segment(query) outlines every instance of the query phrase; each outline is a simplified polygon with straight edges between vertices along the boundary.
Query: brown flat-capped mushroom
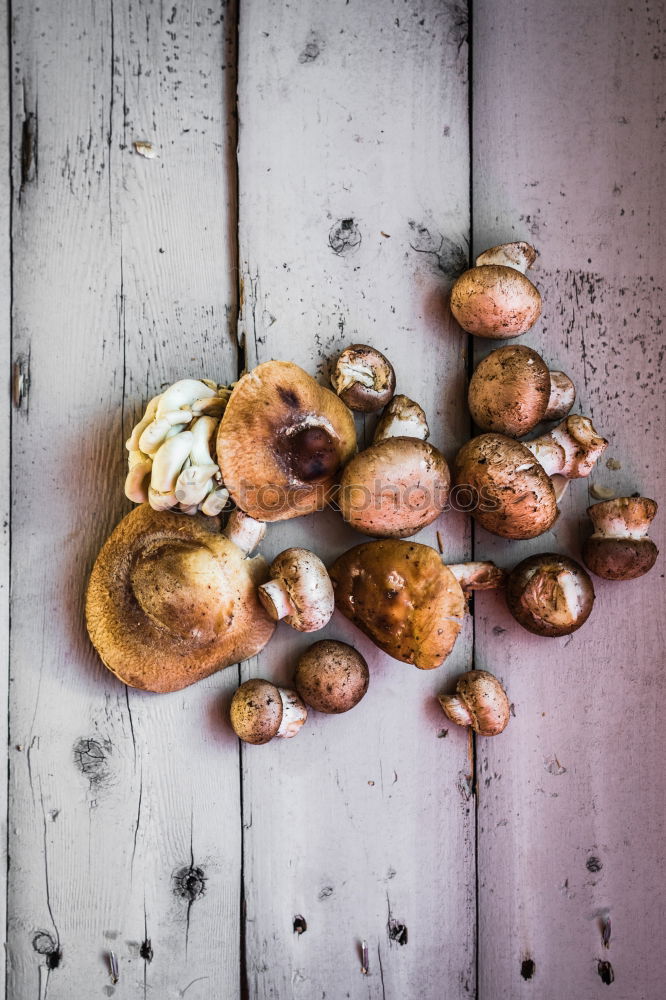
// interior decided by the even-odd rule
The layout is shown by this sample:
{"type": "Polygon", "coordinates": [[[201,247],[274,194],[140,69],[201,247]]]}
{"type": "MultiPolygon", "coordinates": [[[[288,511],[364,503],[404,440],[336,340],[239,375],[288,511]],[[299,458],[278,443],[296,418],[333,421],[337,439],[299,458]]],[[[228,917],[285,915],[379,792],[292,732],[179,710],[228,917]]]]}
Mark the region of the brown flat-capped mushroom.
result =
{"type": "Polygon", "coordinates": [[[446,460],[436,448],[424,440],[429,432],[422,409],[406,397],[397,395],[387,408],[372,446],[356,455],[343,470],[336,499],[344,520],[358,532],[378,537],[408,537],[434,521],[445,507],[449,496],[450,474],[446,460]]]}
{"type": "Polygon", "coordinates": [[[296,666],[294,684],[300,696],[307,705],[319,712],[331,714],[339,714],[349,711],[363,698],[368,689],[369,673],[366,661],[352,646],[338,640],[321,640],[312,645],[300,655],[296,666]]]}
{"type": "Polygon", "coordinates": [[[274,738],[291,738],[298,734],[307,717],[307,709],[294,690],[276,686],[267,680],[256,678],[242,683],[233,695],[230,710],[230,721],[237,736],[245,742],[257,745],[265,744],[274,738]]]}
{"type": "Polygon", "coordinates": [[[484,670],[473,670],[465,673],[457,680],[456,695],[439,695],[438,699],[442,708],[449,719],[458,725],[470,727],[478,734],[484,736],[495,736],[502,732],[508,724],[510,716],[510,704],[504,688],[494,675],[484,670]]]}
{"type": "Polygon", "coordinates": [[[87,630],[104,664],[127,685],[160,693],[178,690],[225,667],[255,655],[265,646],[276,628],[257,598],[257,586],[267,580],[268,568],[262,556],[246,557],[266,527],[256,524],[254,539],[244,515],[236,514],[230,520],[226,534],[220,534],[217,520],[199,514],[191,518],[170,511],[156,512],[146,503],[136,508],[121,521],[99,553],[89,581],[86,603],[87,630]]]}
{"type": "Polygon", "coordinates": [[[644,497],[621,497],[591,505],[587,510],[594,527],[594,532],[586,541],[583,548],[583,559],[587,567],[598,576],[615,581],[635,579],[650,571],[657,558],[659,550],[653,541],[647,537],[649,527],[657,512],[658,506],[654,500],[644,497]]]}
{"type": "Polygon", "coordinates": [[[563,372],[551,371],[537,352],[523,345],[507,345],[493,351],[480,362],[471,378],[468,393],[469,409],[476,424],[484,431],[493,431],[512,437],[522,437],[543,421],[563,419],[570,411],[575,400],[575,389],[569,377],[563,372]]]}
{"type": "Polygon", "coordinates": [[[270,580],[259,587],[259,597],[270,617],[275,621],[283,620],[297,631],[310,632],[323,628],[331,618],[334,608],[334,597],[332,584],[324,564],[314,553],[302,548],[289,548],[278,555],[270,566],[270,580]]]}
{"type": "Polygon", "coordinates": [[[261,521],[278,521],[310,513],[324,507],[338,471],[356,451],[356,435],[353,417],[350,411],[334,393],[319,384],[296,364],[273,361],[262,364],[241,378],[234,388],[219,426],[217,437],[217,458],[225,485],[238,507],[261,521]]]}
{"type": "Polygon", "coordinates": [[[345,349],[340,355],[331,376],[331,382],[336,393],[351,410],[363,412],[374,412],[387,405],[395,390],[395,374],[392,365],[382,353],[367,345],[354,344],[345,349]]]}
{"type": "Polygon", "coordinates": [[[557,501],[562,492],[559,484],[563,479],[587,477],[609,443],[597,434],[589,419],[578,415],[571,415],[551,431],[530,442],[521,443],[503,435],[491,433],[475,437],[461,448],[454,462],[453,478],[457,488],[470,487],[470,514],[488,531],[503,537],[522,539],[535,537],[550,529],[558,514],[557,501]],[[559,476],[557,496],[551,476],[559,476]]]}
{"type": "Polygon", "coordinates": [[[503,573],[491,563],[458,564],[447,567],[436,550],[422,544],[391,539],[369,542],[354,547],[338,558],[329,571],[333,583],[337,608],[381,649],[396,659],[426,669],[438,667],[450,653],[461,627],[466,607],[465,590],[495,588],[502,583],[503,573]]]}
{"type": "Polygon", "coordinates": [[[493,247],[476,258],[476,266],[464,272],[456,281],[451,290],[451,311],[461,327],[468,332],[481,337],[500,339],[516,337],[530,329],[539,317],[541,310],[541,295],[525,275],[525,271],[532,265],[537,256],[535,248],[521,241],[493,247]]]}
{"type": "Polygon", "coordinates": [[[595,597],[592,581],[584,568],[568,557],[551,553],[533,555],[519,563],[508,576],[506,591],[507,604],[512,615],[525,629],[540,636],[553,637],[568,635],[582,626],[590,615],[595,597]]]}

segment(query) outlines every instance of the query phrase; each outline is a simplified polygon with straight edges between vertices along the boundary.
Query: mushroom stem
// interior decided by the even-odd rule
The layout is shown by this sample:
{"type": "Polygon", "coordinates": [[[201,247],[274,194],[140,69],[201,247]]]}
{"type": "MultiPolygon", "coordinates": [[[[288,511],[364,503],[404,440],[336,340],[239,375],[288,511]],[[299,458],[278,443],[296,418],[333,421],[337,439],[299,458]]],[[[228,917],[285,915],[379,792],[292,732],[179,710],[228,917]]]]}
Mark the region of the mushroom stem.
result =
{"type": "MultiPolygon", "coordinates": [[[[266,534],[266,526],[265,522],[258,521],[236,508],[230,515],[223,533],[232,542],[248,556],[259,544],[266,534]]],[[[220,494],[220,500],[222,491],[215,491],[220,494]]]]}
{"type": "Polygon", "coordinates": [[[570,478],[581,478],[589,475],[598,459],[607,447],[608,441],[600,437],[594,428],[590,419],[577,415],[571,415],[551,431],[529,442],[525,442],[525,446],[534,456],[549,476],[557,474],[570,478]]]}
{"type": "Polygon", "coordinates": [[[260,599],[265,609],[274,621],[278,621],[296,613],[296,609],[292,602],[288,591],[283,581],[278,579],[273,579],[262,585],[258,591],[260,599]]]}
{"type": "Polygon", "coordinates": [[[569,413],[574,403],[576,394],[575,386],[571,380],[564,372],[556,371],[550,371],[550,395],[546,411],[543,416],[543,421],[561,420],[569,413]]]}
{"type": "Polygon", "coordinates": [[[525,242],[513,242],[490,248],[476,258],[476,266],[493,265],[499,265],[513,268],[523,274],[530,268],[536,259],[537,255],[535,248],[525,242]]]}
{"type": "Polygon", "coordinates": [[[395,395],[385,409],[375,431],[373,444],[391,437],[407,437],[425,440],[429,437],[429,429],[425,413],[419,404],[403,395],[395,395]]]}
{"type": "Polygon", "coordinates": [[[592,538],[619,539],[641,539],[647,535],[651,523],[657,513],[657,503],[647,498],[626,498],[622,497],[596,504],[589,507],[588,512],[594,527],[592,538]]]}
{"type": "Polygon", "coordinates": [[[292,738],[299,732],[307,717],[307,708],[295,691],[286,688],[278,687],[283,708],[282,720],[275,736],[279,738],[292,738]]]}
{"type": "Polygon", "coordinates": [[[556,502],[558,505],[566,492],[570,484],[570,479],[567,478],[559,474],[556,474],[551,477],[556,502]]]}
{"type": "Polygon", "coordinates": [[[491,562],[471,562],[467,563],[448,565],[448,569],[452,572],[463,591],[495,589],[503,584],[505,576],[504,571],[491,562]]]}
{"type": "Polygon", "coordinates": [[[449,719],[456,724],[465,727],[472,726],[473,722],[473,717],[464,703],[458,696],[450,695],[439,695],[438,700],[443,710],[449,719]]]}

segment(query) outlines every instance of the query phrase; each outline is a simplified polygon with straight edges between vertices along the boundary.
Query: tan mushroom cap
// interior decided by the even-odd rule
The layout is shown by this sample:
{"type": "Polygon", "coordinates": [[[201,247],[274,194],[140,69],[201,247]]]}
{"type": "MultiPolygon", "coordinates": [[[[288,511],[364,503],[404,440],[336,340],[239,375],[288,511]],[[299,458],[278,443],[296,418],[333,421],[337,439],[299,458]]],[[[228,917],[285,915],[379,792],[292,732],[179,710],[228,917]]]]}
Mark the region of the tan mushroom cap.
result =
{"type": "Polygon", "coordinates": [[[541,313],[541,295],[527,277],[515,268],[498,264],[485,264],[468,269],[457,279],[451,291],[450,303],[453,315],[463,330],[478,336],[496,339],[512,338],[523,334],[533,326],[541,313]]]}
{"type": "Polygon", "coordinates": [[[449,497],[450,475],[446,460],[434,446],[417,438],[396,437],[382,440],[355,456],[344,470],[336,500],[345,521],[356,530],[364,534],[379,537],[404,537],[412,535],[435,520],[445,507],[449,497]]]}
{"type": "Polygon", "coordinates": [[[225,484],[237,506],[260,521],[277,521],[303,515],[323,508],[338,471],[356,452],[356,434],[352,413],[335,394],[322,386],[294,363],[271,361],[260,365],[240,379],[233,391],[218,429],[217,458],[225,484]]]}
{"type": "Polygon", "coordinates": [[[443,710],[450,719],[458,725],[469,726],[478,734],[484,736],[494,736],[502,732],[508,724],[510,717],[510,703],[505,691],[498,679],[492,674],[483,670],[473,670],[465,673],[457,680],[456,695],[439,695],[438,699],[443,710]]]}
{"type": "MultiPolygon", "coordinates": [[[[558,515],[555,492],[550,478],[529,449],[522,444],[506,436],[491,433],[478,436],[465,444],[456,455],[453,470],[453,480],[457,487],[470,486],[472,491],[470,515],[489,532],[508,538],[525,539],[536,537],[549,529],[558,515]]],[[[458,502],[462,504],[462,496],[458,493],[458,502]]]]}
{"type": "Polygon", "coordinates": [[[358,545],[342,555],[329,570],[334,587],[337,608],[369,637],[381,649],[396,659],[426,669],[438,667],[449,654],[460,631],[465,611],[465,599],[459,583],[434,549],[418,543],[396,540],[379,540],[358,545]]]}
{"type": "Polygon", "coordinates": [[[89,581],[86,603],[87,632],[105,665],[127,685],[156,692],[175,691],[258,653],[272,636],[275,627],[258,600],[255,589],[268,577],[268,567],[263,557],[246,558],[240,549],[219,532],[218,520],[201,515],[191,517],[171,512],[154,512],[147,503],[136,508],[121,521],[99,553],[89,581]]]}
{"type": "Polygon", "coordinates": [[[512,615],[526,630],[538,635],[552,637],[567,635],[575,631],[583,625],[591,613],[595,597],[592,581],[582,566],[569,557],[552,553],[544,553],[532,556],[519,563],[510,573],[507,581],[506,596],[507,604],[512,615]]]}
{"type": "Polygon", "coordinates": [[[278,687],[267,680],[256,678],[242,683],[233,695],[230,710],[230,721],[236,735],[245,742],[256,745],[262,745],[273,739],[277,734],[283,719],[283,702],[278,687]]]}
{"type": "Polygon", "coordinates": [[[548,407],[551,388],[550,372],[547,365],[537,352],[523,345],[509,345],[494,350],[480,362],[472,376],[468,391],[468,401],[470,412],[476,424],[484,431],[495,431],[511,437],[520,437],[528,433],[543,419],[548,407]]]}
{"type": "Polygon", "coordinates": [[[339,714],[349,711],[364,697],[369,685],[369,671],[365,659],[349,644],[335,640],[322,640],[315,643],[302,653],[297,662],[294,678],[294,685],[304,702],[317,711],[330,714],[339,714]]]}

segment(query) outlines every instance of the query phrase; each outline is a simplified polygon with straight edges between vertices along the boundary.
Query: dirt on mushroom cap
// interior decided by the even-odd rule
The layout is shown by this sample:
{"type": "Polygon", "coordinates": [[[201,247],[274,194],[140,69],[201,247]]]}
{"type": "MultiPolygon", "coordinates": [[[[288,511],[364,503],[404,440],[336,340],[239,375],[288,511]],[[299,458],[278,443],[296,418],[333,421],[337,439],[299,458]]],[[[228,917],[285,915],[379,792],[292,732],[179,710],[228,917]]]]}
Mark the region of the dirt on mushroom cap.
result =
{"type": "Polygon", "coordinates": [[[310,646],[298,659],[294,679],[295,688],[306,703],[317,711],[330,714],[340,714],[353,708],[363,697],[368,689],[369,673],[366,661],[352,646],[337,640],[321,640],[310,646]]]}

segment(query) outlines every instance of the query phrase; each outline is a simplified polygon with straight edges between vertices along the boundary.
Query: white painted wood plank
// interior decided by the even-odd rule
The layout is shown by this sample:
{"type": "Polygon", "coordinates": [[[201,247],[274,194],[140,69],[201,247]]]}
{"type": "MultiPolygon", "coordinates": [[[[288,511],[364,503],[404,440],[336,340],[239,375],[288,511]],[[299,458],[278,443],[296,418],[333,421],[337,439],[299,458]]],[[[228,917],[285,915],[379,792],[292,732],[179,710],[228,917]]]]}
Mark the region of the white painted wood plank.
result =
{"type": "Polygon", "coordinates": [[[176,695],[158,697],[125,690],[100,664],[87,642],[81,606],[86,577],[101,542],[124,511],[124,440],[147,398],[161,385],[187,373],[226,378],[236,373],[233,320],[235,298],[233,185],[227,181],[232,156],[235,7],[148,3],[91,8],[14,5],[14,298],[15,356],[30,360],[30,394],[14,418],[14,567],[12,656],[9,995],[84,998],[113,994],[107,955],[113,949],[121,967],[115,998],[188,996],[235,998],[239,991],[240,797],[237,747],[219,718],[219,700],[234,684],[238,672],[229,671],[176,695]],[[157,159],[142,159],[131,147],[137,138],[154,143],[157,159]],[[56,968],[48,969],[49,940],[63,954],[56,968]]]}
{"type": "MultiPolygon", "coordinates": [[[[239,69],[240,258],[245,297],[241,328],[246,338],[248,365],[271,358],[291,359],[324,379],[328,362],[349,342],[367,342],[387,353],[397,369],[399,390],[421,401],[429,414],[433,440],[450,458],[467,431],[467,416],[459,401],[465,378],[465,342],[446,317],[445,297],[452,271],[465,255],[468,232],[468,157],[465,22],[459,8],[420,0],[417,4],[317,2],[281,5],[255,0],[241,6],[239,69]]],[[[463,997],[474,993],[475,913],[473,806],[459,790],[468,768],[466,735],[448,728],[433,695],[471,659],[471,630],[461,637],[452,658],[440,670],[425,674],[382,655],[337,614],[325,632],[308,638],[281,625],[269,648],[242,672],[289,680],[298,651],[323,634],[353,642],[369,660],[372,674],[368,697],[346,717],[312,716],[305,730],[292,742],[242,749],[243,777],[247,977],[250,997],[313,1000],[320,997],[463,997]],[[392,918],[407,925],[408,942],[403,947],[388,937],[392,918]],[[360,940],[369,944],[370,974],[361,975],[360,940]],[[299,936],[292,929],[295,914],[304,917],[308,930],[299,936]]],[[[359,540],[330,512],[271,527],[264,548],[271,555],[294,543],[310,546],[327,560],[359,540]]],[[[448,555],[460,559],[470,550],[464,522],[449,513],[440,522],[448,555]]],[[[435,525],[423,532],[421,540],[435,544],[435,525]]]]}
{"type": "MultiPolygon", "coordinates": [[[[474,62],[473,201],[475,251],[509,238],[531,238],[542,253],[534,274],[545,300],[543,320],[522,340],[571,374],[580,390],[576,410],[590,415],[611,444],[592,480],[625,495],[637,491],[664,501],[663,284],[664,142],[664,12],[662,4],[630,6],[614,2],[603,6],[544,2],[515,6],[481,1],[475,4],[474,62]]],[[[664,907],[664,776],[651,758],[660,741],[660,705],[664,696],[663,556],[649,578],[619,585],[595,579],[596,603],[591,621],[570,639],[538,639],[519,629],[498,600],[486,599],[476,634],[477,663],[505,677],[517,714],[503,737],[479,745],[480,998],[606,996],[598,961],[611,962],[615,977],[611,995],[629,1000],[662,996],[662,973],[653,956],[659,953],[664,907]],[[610,949],[602,947],[599,914],[607,908],[613,925],[610,949]],[[521,976],[526,958],[536,963],[531,979],[521,976]],[[555,775],[548,762],[555,756],[566,771],[555,775]]],[[[593,501],[586,483],[573,483],[554,531],[531,542],[506,544],[477,529],[475,555],[513,565],[528,553],[556,549],[580,558],[580,545],[589,530],[584,508],[593,501]]],[[[663,549],[665,522],[663,504],[652,534],[663,549]]],[[[479,356],[492,347],[479,342],[479,356]]]]}

